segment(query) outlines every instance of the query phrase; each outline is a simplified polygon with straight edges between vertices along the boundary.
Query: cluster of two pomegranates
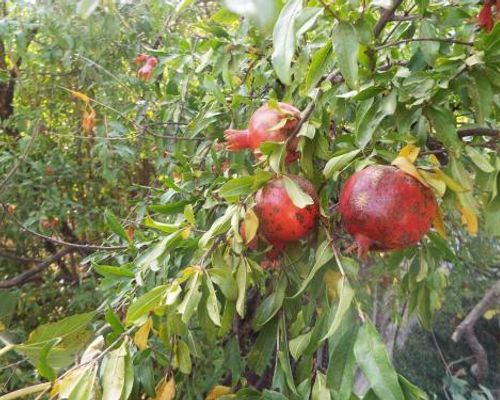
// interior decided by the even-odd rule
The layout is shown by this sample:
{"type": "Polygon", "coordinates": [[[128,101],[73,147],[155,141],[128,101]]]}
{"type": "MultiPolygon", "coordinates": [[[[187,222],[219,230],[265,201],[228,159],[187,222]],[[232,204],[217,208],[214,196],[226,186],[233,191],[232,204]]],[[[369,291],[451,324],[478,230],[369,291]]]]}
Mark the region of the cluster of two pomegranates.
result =
{"type": "MultiPolygon", "coordinates": [[[[431,190],[403,171],[391,166],[372,165],[351,176],[341,190],[339,202],[339,210],[344,227],[355,239],[360,257],[365,258],[368,250],[385,251],[400,249],[411,246],[417,243],[429,229],[437,212],[437,205],[431,190]]],[[[313,184],[303,177],[292,175],[288,175],[299,187],[313,199],[313,203],[303,208],[297,207],[288,195],[283,178],[273,179],[262,187],[255,196],[255,212],[259,220],[259,237],[274,247],[267,255],[271,261],[278,256],[286,245],[304,238],[315,228],[319,215],[319,200],[313,184]]],[[[247,130],[226,130],[224,134],[227,142],[226,148],[230,151],[253,150],[257,157],[261,156],[259,148],[262,143],[268,141],[284,142],[294,132],[300,122],[300,111],[289,104],[280,103],[276,106],[264,105],[251,116],[247,130]]],[[[286,163],[293,162],[298,157],[296,140],[288,140],[286,163]]]]}

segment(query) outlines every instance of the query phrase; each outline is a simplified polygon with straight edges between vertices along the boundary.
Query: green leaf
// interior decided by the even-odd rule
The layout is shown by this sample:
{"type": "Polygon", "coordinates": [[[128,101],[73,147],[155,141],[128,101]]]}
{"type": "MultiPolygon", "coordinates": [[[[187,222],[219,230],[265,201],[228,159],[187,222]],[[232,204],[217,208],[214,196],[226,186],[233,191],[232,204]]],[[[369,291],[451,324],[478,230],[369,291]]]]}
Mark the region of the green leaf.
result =
{"type": "Polygon", "coordinates": [[[259,333],[255,342],[248,356],[248,366],[256,373],[260,375],[265,371],[272,357],[274,348],[276,347],[278,328],[278,319],[276,319],[265,325],[259,333]]]}
{"type": "Polygon", "coordinates": [[[125,329],[121,322],[119,317],[118,316],[113,310],[110,306],[106,311],[105,315],[105,319],[111,327],[115,333],[119,334],[124,333],[125,329]]]}
{"type": "Polygon", "coordinates": [[[357,363],[373,389],[377,396],[385,400],[406,400],[398,381],[398,377],[391,363],[385,346],[374,326],[370,321],[366,321],[359,330],[354,347],[354,352],[357,363]]]}
{"type": "Polygon", "coordinates": [[[296,182],[284,174],[283,179],[285,188],[289,197],[292,201],[295,206],[299,208],[305,208],[306,206],[314,204],[314,201],[310,195],[304,192],[300,186],[296,182]]]}
{"type": "Polygon", "coordinates": [[[318,83],[323,75],[329,72],[332,64],[332,49],[333,49],[331,41],[328,41],[324,46],[319,49],[312,55],[311,62],[306,78],[305,87],[305,93],[309,93],[318,83]]]}
{"type": "Polygon", "coordinates": [[[148,214],[145,218],[144,223],[145,226],[167,233],[173,233],[179,230],[180,226],[180,224],[170,224],[154,221],[148,214]]]}
{"type": "Polygon", "coordinates": [[[298,336],[290,341],[289,344],[290,352],[293,358],[296,360],[301,356],[308,346],[311,338],[312,332],[313,331],[310,331],[306,333],[298,336]]]}
{"type": "Polygon", "coordinates": [[[18,302],[20,296],[20,292],[11,291],[4,289],[0,289],[0,297],[2,300],[0,303],[0,332],[4,329],[8,328],[18,302]]]}
{"type": "Polygon", "coordinates": [[[253,192],[254,180],[254,176],[244,176],[232,179],[227,182],[220,188],[219,193],[221,197],[231,200],[231,199],[238,198],[241,196],[245,196],[253,192]]]}
{"type": "Polygon", "coordinates": [[[68,400],[88,400],[93,398],[93,394],[95,390],[95,387],[98,369],[98,365],[90,365],[89,367],[83,368],[71,386],[72,390],[68,393],[67,397],[63,395],[63,390],[60,391],[60,398],[68,398],[68,400]]]}
{"type": "Polygon", "coordinates": [[[167,285],[162,285],[154,288],[145,294],[141,296],[134,302],[130,305],[127,311],[126,324],[129,325],[136,323],[140,325],[148,314],[150,312],[162,304],[168,287],[167,285]]]}
{"type": "Polygon", "coordinates": [[[288,282],[285,274],[282,274],[274,291],[260,304],[255,313],[255,316],[253,322],[253,326],[257,329],[262,327],[270,320],[274,317],[281,307],[283,303],[288,282]]]}
{"type": "Polygon", "coordinates": [[[100,0],[81,0],[77,3],[76,10],[77,14],[83,19],[87,19],[97,8],[99,6],[100,0]]]}
{"type": "Polygon", "coordinates": [[[338,67],[348,86],[352,89],[356,89],[358,86],[358,63],[357,63],[359,44],[356,31],[353,25],[347,22],[341,21],[334,26],[332,36],[333,44],[337,59],[338,67]]]}
{"type": "MultiPolygon", "coordinates": [[[[438,55],[440,47],[440,43],[436,41],[420,41],[419,44],[421,50],[424,58],[427,63],[432,66],[435,60],[438,55]]],[[[425,19],[420,23],[420,29],[419,38],[434,38],[437,36],[435,27],[429,20],[425,19]]]]}
{"type": "Polygon", "coordinates": [[[405,396],[405,400],[428,400],[429,398],[425,392],[421,389],[413,384],[400,374],[398,377],[400,385],[403,391],[405,396]]]}
{"type": "Polygon", "coordinates": [[[55,339],[60,339],[50,350],[47,356],[47,362],[52,368],[57,369],[66,367],[73,362],[76,355],[86,344],[91,337],[91,333],[87,328],[94,317],[95,313],[85,313],[83,314],[78,314],[65,318],[54,323],[49,323],[40,326],[30,333],[28,340],[24,344],[16,346],[16,350],[27,356],[32,363],[36,365],[40,361],[40,356],[47,343],[55,339]]]}
{"type": "Polygon", "coordinates": [[[171,202],[167,204],[154,205],[148,206],[148,210],[152,212],[157,212],[163,214],[176,214],[183,211],[184,207],[190,203],[189,201],[181,200],[183,201],[171,202]]]}
{"type": "Polygon", "coordinates": [[[53,346],[60,341],[59,337],[51,340],[47,341],[40,352],[39,359],[37,363],[36,367],[39,372],[41,376],[51,381],[55,380],[57,376],[56,372],[50,365],[48,361],[48,355],[53,346]]]}
{"type": "Polygon", "coordinates": [[[291,64],[297,45],[295,20],[302,9],[302,0],[289,0],[282,9],[274,28],[273,33],[273,51],[271,59],[275,71],[278,77],[283,84],[288,85],[291,83],[291,64]]]}
{"type": "Polygon", "coordinates": [[[327,385],[330,389],[334,390],[336,394],[335,399],[342,400],[346,400],[350,399],[355,370],[355,358],[353,350],[357,335],[357,326],[353,323],[351,319],[346,318],[336,335],[333,336],[329,344],[330,352],[330,358],[327,373],[327,385]]]}
{"type": "Polygon", "coordinates": [[[215,325],[219,327],[221,326],[220,313],[219,305],[215,291],[212,281],[207,274],[205,277],[205,282],[209,292],[206,305],[207,311],[210,318],[215,325]]]}
{"type": "Polygon", "coordinates": [[[247,282],[247,265],[246,260],[242,260],[239,264],[236,274],[236,279],[238,290],[238,295],[236,303],[236,309],[241,318],[244,318],[245,310],[245,302],[247,282]]]}
{"type": "Polygon", "coordinates": [[[331,310],[331,315],[333,315],[333,319],[330,325],[326,334],[322,340],[323,340],[333,335],[340,325],[344,316],[348,310],[354,297],[354,291],[350,285],[347,279],[345,277],[339,280],[337,286],[337,291],[339,298],[339,303],[337,308],[331,310]],[[335,310],[335,313],[332,311],[335,310]]]}
{"type": "Polygon", "coordinates": [[[117,277],[134,278],[135,276],[134,272],[126,268],[122,267],[111,266],[105,265],[99,265],[93,264],[93,268],[96,272],[105,277],[117,277]]]}
{"type": "Polygon", "coordinates": [[[200,289],[201,281],[200,277],[201,271],[196,271],[189,281],[187,287],[187,292],[182,302],[178,307],[178,311],[182,316],[181,318],[184,323],[187,323],[190,319],[201,298],[202,294],[199,289],[200,289]]]}
{"type": "Polygon", "coordinates": [[[190,374],[192,369],[192,365],[190,351],[187,343],[180,339],[177,344],[177,356],[179,365],[179,369],[182,373],[186,374],[190,374]]]}
{"type": "Polygon", "coordinates": [[[475,71],[472,75],[473,75],[474,82],[469,86],[469,90],[475,108],[476,122],[479,124],[484,124],[485,119],[489,117],[493,108],[492,105],[494,93],[486,72],[475,71]]]}
{"type": "Polygon", "coordinates": [[[473,147],[469,146],[465,146],[465,151],[466,153],[476,166],[483,171],[487,173],[491,173],[491,172],[495,171],[495,169],[489,162],[485,156],[479,151],[473,147]]]}
{"type": "Polygon", "coordinates": [[[232,216],[236,213],[238,209],[234,206],[229,206],[224,215],[217,219],[212,225],[208,231],[203,234],[199,241],[199,246],[201,249],[206,248],[212,239],[216,236],[226,232],[230,228],[231,224],[231,220],[232,216]]]}
{"type": "Polygon", "coordinates": [[[107,354],[104,358],[101,366],[102,386],[102,400],[118,400],[123,398],[122,395],[125,385],[126,359],[128,352],[125,341],[121,346],[107,354]]]}
{"type": "Polygon", "coordinates": [[[211,268],[208,272],[212,280],[220,289],[227,300],[236,301],[238,297],[238,287],[235,279],[230,268],[211,268]]]}
{"type": "Polygon", "coordinates": [[[316,251],[315,262],[308,275],[301,285],[297,293],[294,294],[291,298],[293,299],[299,296],[307,287],[318,271],[328,262],[333,258],[333,251],[329,241],[325,239],[318,247],[316,251]]]}
{"type": "Polygon", "coordinates": [[[433,106],[425,109],[425,114],[431,123],[435,131],[436,138],[444,144],[448,148],[455,148],[460,146],[460,141],[457,135],[455,120],[451,111],[435,106],[433,106]]]}
{"type": "Polygon", "coordinates": [[[357,149],[359,150],[354,150],[334,157],[329,160],[325,166],[323,173],[327,179],[331,179],[335,172],[342,170],[345,167],[358,155],[361,150],[357,149]]]}
{"type": "Polygon", "coordinates": [[[188,204],[184,207],[184,211],[183,213],[188,223],[194,226],[196,225],[196,222],[192,204],[188,204]]]}
{"type": "Polygon", "coordinates": [[[111,210],[106,210],[104,214],[107,225],[109,226],[112,231],[123,239],[127,241],[129,241],[129,239],[125,230],[121,225],[117,218],[113,213],[111,210]]]}
{"type": "Polygon", "coordinates": [[[329,400],[331,399],[330,392],[327,388],[326,385],[327,381],[325,375],[318,371],[316,374],[316,379],[313,388],[311,396],[311,400],[329,400]]]}
{"type": "Polygon", "coordinates": [[[377,101],[373,101],[373,99],[363,101],[358,108],[358,112],[356,116],[356,145],[362,149],[370,142],[376,130],[385,116],[380,107],[380,103],[377,101]]]}

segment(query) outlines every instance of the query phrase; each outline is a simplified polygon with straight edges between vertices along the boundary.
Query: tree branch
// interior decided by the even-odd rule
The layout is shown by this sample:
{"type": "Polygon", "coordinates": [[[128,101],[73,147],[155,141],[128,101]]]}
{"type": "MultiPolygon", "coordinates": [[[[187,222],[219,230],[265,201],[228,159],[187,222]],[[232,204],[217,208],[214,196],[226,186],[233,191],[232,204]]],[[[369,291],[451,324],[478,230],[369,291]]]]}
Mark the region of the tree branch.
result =
{"type": "Polygon", "coordinates": [[[477,338],[474,333],[474,326],[478,320],[484,313],[500,296],[500,279],[485,293],[483,297],[469,313],[463,321],[458,326],[452,334],[451,338],[454,342],[458,342],[464,337],[475,356],[477,368],[475,375],[478,380],[484,379],[488,373],[488,361],[486,351],[477,338]]]}
{"type": "Polygon", "coordinates": [[[33,277],[41,272],[47,268],[53,263],[59,261],[61,258],[75,250],[69,247],[66,247],[53,255],[47,259],[41,262],[35,267],[29,270],[22,273],[11,279],[0,281],[0,288],[10,288],[22,285],[33,277]]]}
{"type": "Polygon", "coordinates": [[[382,31],[386,25],[393,17],[396,10],[401,4],[404,0],[394,0],[393,4],[391,8],[387,9],[381,14],[380,18],[374,28],[373,31],[375,38],[378,38],[382,31]]]}
{"type": "Polygon", "coordinates": [[[458,136],[461,138],[473,136],[485,136],[497,138],[500,138],[500,129],[483,128],[479,127],[477,128],[469,128],[459,129],[458,132],[458,136]]]}
{"type": "Polygon", "coordinates": [[[6,258],[9,259],[23,263],[31,263],[42,262],[42,260],[33,258],[29,258],[20,256],[12,252],[2,249],[0,249],[0,257],[6,258]]]}

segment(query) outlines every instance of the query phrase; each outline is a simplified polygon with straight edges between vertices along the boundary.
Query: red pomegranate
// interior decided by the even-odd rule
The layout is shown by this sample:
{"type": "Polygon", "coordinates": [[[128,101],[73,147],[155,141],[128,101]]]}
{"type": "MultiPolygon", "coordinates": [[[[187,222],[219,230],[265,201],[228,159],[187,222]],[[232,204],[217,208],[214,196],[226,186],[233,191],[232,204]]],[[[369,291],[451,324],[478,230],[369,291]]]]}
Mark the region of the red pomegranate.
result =
{"type": "Polygon", "coordinates": [[[274,246],[267,258],[276,258],[286,244],[299,240],[305,237],[313,230],[316,225],[319,213],[319,201],[314,187],[311,182],[301,176],[288,175],[303,191],[311,196],[315,203],[300,209],[294,205],[287,192],[282,178],[275,179],[271,181],[258,191],[255,198],[256,202],[255,208],[255,212],[259,219],[259,234],[268,242],[274,246]]]}
{"type": "Polygon", "coordinates": [[[139,78],[145,81],[148,81],[152,77],[153,71],[156,66],[158,62],[158,60],[154,57],[149,57],[146,61],[144,65],[138,70],[138,74],[139,78]]]}
{"type": "MultiPolygon", "coordinates": [[[[273,141],[280,142],[285,141],[297,126],[300,120],[300,111],[293,106],[285,103],[278,103],[279,109],[269,107],[268,105],[264,105],[254,112],[250,119],[247,130],[240,130],[228,129],[224,133],[227,142],[226,146],[227,150],[236,152],[246,149],[252,149],[257,156],[260,156],[259,148],[262,143],[268,141],[273,141]]],[[[298,158],[297,148],[298,140],[292,140],[289,144],[286,159],[287,164],[292,162],[298,158]]]]}
{"type": "Polygon", "coordinates": [[[340,197],[339,211],[345,228],[356,240],[360,258],[365,258],[368,251],[372,250],[385,251],[405,248],[416,244],[430,228],[437,211],[437,203],[431,190],[403,171],[391,166],[372,165],[356,173],[350,177],[342,189],[340,197]]]}

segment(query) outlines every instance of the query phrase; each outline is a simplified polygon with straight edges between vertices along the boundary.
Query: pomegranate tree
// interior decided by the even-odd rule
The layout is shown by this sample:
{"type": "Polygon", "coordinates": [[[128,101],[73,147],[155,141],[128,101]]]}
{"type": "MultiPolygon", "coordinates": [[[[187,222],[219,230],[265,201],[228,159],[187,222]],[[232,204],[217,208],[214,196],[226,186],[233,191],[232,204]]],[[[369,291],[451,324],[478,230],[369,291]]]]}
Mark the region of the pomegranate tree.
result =
{"type": "Polygon", "coordinates": [[[340,197],[340,213],[345,229],[355,238],[358,248],[358,254],[361,258],[365,258],[368,251],[373,250],[384,251],[402,249],[416,244],[430,228],[437,212],[437,203],[431,190],[403,171],[391,166],[372,165],[356,173],[350,177],[342,189],[340,197]]]}
{"type": "MultiPolygon", "coordinates": [[[[241,130],[228,129],[224,133],[227,142],[226,146],[227,150],[235,152],[247,149],[253,150],[256,155],[260,156],[259,148],[263,142],[270,141],[280,142],[285,141],[296,128],[300,120],[300,111],[292,105],[285,103],[278,103],[278,107],[271,107],[268,105],[264,105],[254,112],[249,121],[247,129],[241,130]]],[[[298,158],[297,147],[298,141],[296,137],[295,139],[290,141],[287,151],[286,162],[288,163],[292,162],[298,158]]]]}
{"type": "Polygon", "coordinates": [[[273,249],[268,254],[268,258],[272,259],[276,258],[287,244],[304,238],[313,230],[316,225],[319,213],[319,201],[314,186],[306,179],[302,177],[293,175],[288,175],[299,187],[313,199],[314,203],[303,208],[297,207],[290,198],[284,184],[283,178],[278,178],[271,181],[258,191],[255,198],[256,202],[255,208],[255,212],[259,220],[259,236],[269,243],[273,245],[273,249]]]}

